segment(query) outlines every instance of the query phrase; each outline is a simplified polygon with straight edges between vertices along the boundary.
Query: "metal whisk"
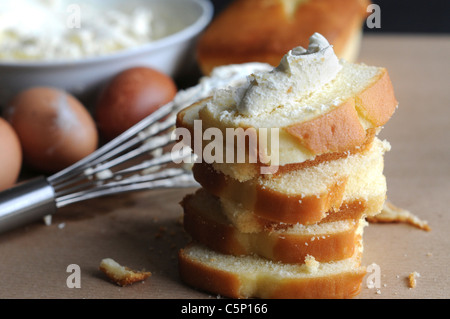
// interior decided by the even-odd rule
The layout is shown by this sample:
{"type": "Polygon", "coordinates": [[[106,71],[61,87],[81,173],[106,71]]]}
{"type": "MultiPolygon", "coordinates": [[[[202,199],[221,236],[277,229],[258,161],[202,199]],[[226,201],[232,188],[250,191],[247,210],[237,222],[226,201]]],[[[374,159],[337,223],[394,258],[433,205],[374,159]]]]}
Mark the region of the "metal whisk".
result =
{"type": "Polygon", "coordinates": [[[197,182],[193,179],[191,169],[185,165],[173,165],[175,159],[181,160],[194,155],[186,147],[184,152],[170,152],[170,145],[176,142],[172,137],[177,112],[192,103],[210,95],[215,89],[243,82],[248,74],[261,70],[269,70],[270,66],[258,63],[248,63],[237,66],[233,65],[216,68],[210,76],[201,78],[197,85],[178,93],[173,101],[163,106],[135,125],[85,158],[65,169],[49,177],[40,176],[0,193],[0,233],[53,214],[60,208],[74,203],[100,197],[135,191],[168,188],[197,187],[197,182]]]}

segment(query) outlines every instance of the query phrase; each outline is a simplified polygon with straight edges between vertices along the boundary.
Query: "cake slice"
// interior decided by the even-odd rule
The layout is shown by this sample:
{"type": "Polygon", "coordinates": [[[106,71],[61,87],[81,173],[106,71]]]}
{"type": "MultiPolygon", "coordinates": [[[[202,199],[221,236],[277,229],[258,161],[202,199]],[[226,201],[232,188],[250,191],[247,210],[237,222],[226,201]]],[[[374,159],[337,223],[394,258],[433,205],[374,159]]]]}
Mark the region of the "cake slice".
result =
{"type": "Polygon", "coordinates": [[[352,257],[338,261],[326,263],[321,263],[315,260],[313,256],[308,256],[303,264],[290,264],[275,262],[256,256],[236,256],[218,253],[194,242],[179,251],[179,273],[183,282],[195,288],[211,293],[232,298],[301,299],[315,299],[350,298],[355,296],[360,292],[362,280],[366,273],[365,267],[361,266],[362,241],[359,248],[352,257]]]}
{"type": "MultiPolygon", "coordinates": [[[[383,156],[390,146],[388,142],[376,138],[372,145],[367,151],[354,154],[347,157],[321,163],[317,165],[277,175],[265,175],[243,182],[217,171],[210,164],[198,163],[193,166],[194,178],[209,192],[221,198],[224,208],[224,212],[231,220],[259,218],[275,222],[288,223],[315,224],[330,215],[337,213],[344,204],[354,207],[359,204],[359,210],[357,214],[373,215],[379,213],[385,200],[387,188],[386,181],[383,171],[384,163],[383,156]]],[[[340,219],[346,216],[336,216],[340,219]]],[[[356,218],[352,216],[346,218],[356,218]]]]}
{"type": "MultiPolygon", "coordinates": [[[[242,114],[238,109],[236,99],[237,91],[244,88],[229,88],[216,91],[213,97],[199,101],[178,113],[176,126],[190,130],[191,140],[183,142],[195,145],[195,134],[203,134],[208,128],[216,128],[221,131],[224,140],[223,145],[234,145],[235,136],[227,137],[227,129],[251,130],[255,140],[259,142],[257,151],[246,144],[246,162],[250,163],[251,154],[258,153],[254,160],[255,164],[280,166],[312,160],[323,154],[346,152],[362,145],[372,136],[377,133],[390,118],[398,105],[388,73],[385,68],[356,64],[340,61],[341,69],[332,80],[321,87],[307,94],[300,93],[296,96],[286,97],[292,102],[279,105],[253,116],[242,114]],[[272,145],[272,136],[278,137],[278,145],[272,145]],[[202,123],[196,131],[196,123],[202,123]]],[[[227,161],[225,153],[232,151],[224,148],[223,157],[214,162],[233,166],[241,163],[227,161]]],[[[272,101],[278,101],[279,96],[274,93],[265,100],[254,102],[259,105],[265,105],[272,101]]],[[[203,139],[203,149],[211,141],[203,139]]],[[[243,150],[233,149],[235,153],[243,150]]]]}
{"type": "Polygon", "coordinates": [[[257,232],[247,233],[242,232],[228,220],[223,213],[221,204],[219,199],[209,194],[202,189],[193,194],[187,195],[182,202],[184,213],[183,225],[185,230],[193,240],[217,252],[238,256],[245,255],[257,255],[276,262],[291,263],[304,263],[305,258],[310,255],[320,262],[328,262],[350,258],[354,253],[361,238],[363,228],[366,224],[364,219],[355,220],[351,219],[305,226],[299,224],[289,225],[272,225],[257,232]]]}

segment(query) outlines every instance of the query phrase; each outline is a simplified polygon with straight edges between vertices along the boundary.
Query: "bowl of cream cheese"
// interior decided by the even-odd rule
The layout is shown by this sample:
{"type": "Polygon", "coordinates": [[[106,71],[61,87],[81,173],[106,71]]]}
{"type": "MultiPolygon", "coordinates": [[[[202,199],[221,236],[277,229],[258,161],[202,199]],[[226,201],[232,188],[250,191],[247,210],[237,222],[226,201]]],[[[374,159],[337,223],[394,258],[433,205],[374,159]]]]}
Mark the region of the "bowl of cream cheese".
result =
{"type": "Polygon", "coordinates": [[[67,91],[82,99],[90,95],[111,78],[125,69],[138,66],[152,67],[174,78],[187,70],[194,61],[193,49],[197,37],[210,22],[213,16],[213,7],[209,0],[101,0],[97,1],[79,0],[1,0],[0,5],[0,104],[4,104],[9,98],[18,92],[32,86],[53,86],[67,91]]]}

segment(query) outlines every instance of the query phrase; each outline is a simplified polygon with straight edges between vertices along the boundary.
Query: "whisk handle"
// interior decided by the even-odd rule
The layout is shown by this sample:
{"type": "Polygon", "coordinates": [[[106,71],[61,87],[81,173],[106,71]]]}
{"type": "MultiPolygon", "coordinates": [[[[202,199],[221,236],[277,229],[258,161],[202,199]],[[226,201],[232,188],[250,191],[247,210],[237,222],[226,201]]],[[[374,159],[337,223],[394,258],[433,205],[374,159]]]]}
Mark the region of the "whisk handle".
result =
{"type": "Polygon", "coordinates": [[[56,211],[55,195],[54,190],[45,177],[37,177],[0,193],[0,233],[2,233],[27,224],[42,218],[47,215],[52,214],[56,211]]]}

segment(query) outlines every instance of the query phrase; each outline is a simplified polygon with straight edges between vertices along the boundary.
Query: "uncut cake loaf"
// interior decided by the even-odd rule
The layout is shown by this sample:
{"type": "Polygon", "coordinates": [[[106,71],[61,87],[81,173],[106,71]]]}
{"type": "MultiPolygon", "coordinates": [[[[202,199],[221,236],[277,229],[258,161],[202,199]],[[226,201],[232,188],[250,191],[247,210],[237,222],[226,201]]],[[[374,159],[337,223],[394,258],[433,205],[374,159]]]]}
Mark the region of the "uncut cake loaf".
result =
{"type": "Polygon", "coordinates": [[[191,132],[191,139],[186,142],[204,159],[193,164],[193,175],[202,187],[181,201],[184,212],[184,228],[193,241],[179,252],[179,270],[182,281],[195,288],[211,293],[233,298],[351,298],[359,293],[366,271],[361,262],[363,251],[363,231],[367,225],[366,218],[380,214],[386,199],[387,183],[383,173],[385,152],[390,151],[390,144],[378,138],[378,133],[394,113],[397,103],[387,69],[348,62],[337,58],[331,44],[318,32],[311,36],[308,48],[297,47],[287,52],[278,65],[271,70],[251,73],[244,84],[216,90],[213,95],[186,108],[178,113],[177,126],[191,132]],[[211,150],[211,137],[194,147],[199,122],[202,134],[213,131],[223,139],[223,150],[215,149],[212,159],[204,154],[211,150]],[[253,132],[244,143],[234,143],[238,135],[227,135],[230,129],[253,132]],[[244,152],[244,161],[236,160],[238,151],[244,152]],[[231,147],[233,156],[226,156],[231,147]],[[252,135],[258,143],[251,143],[252,135]],[[262,143],[264,136],[270,143],[262,143]]]}
{"type": "Polygon", "coordinates": [[[213,68],[222,65],[250,62],[264,62],[275,66],[287,51],[295,47],[308,45],[308,39],[312,33],[318,32],[325,36],[333,46],[338,57],[353,61],[358,57],[363,24],[368,14],[367,10],[370,0],[234,0],[222,11],[218,14],[199,39],[197,47],[197,54],[199,65],[204,74],[209,74],[213,68]]]}

